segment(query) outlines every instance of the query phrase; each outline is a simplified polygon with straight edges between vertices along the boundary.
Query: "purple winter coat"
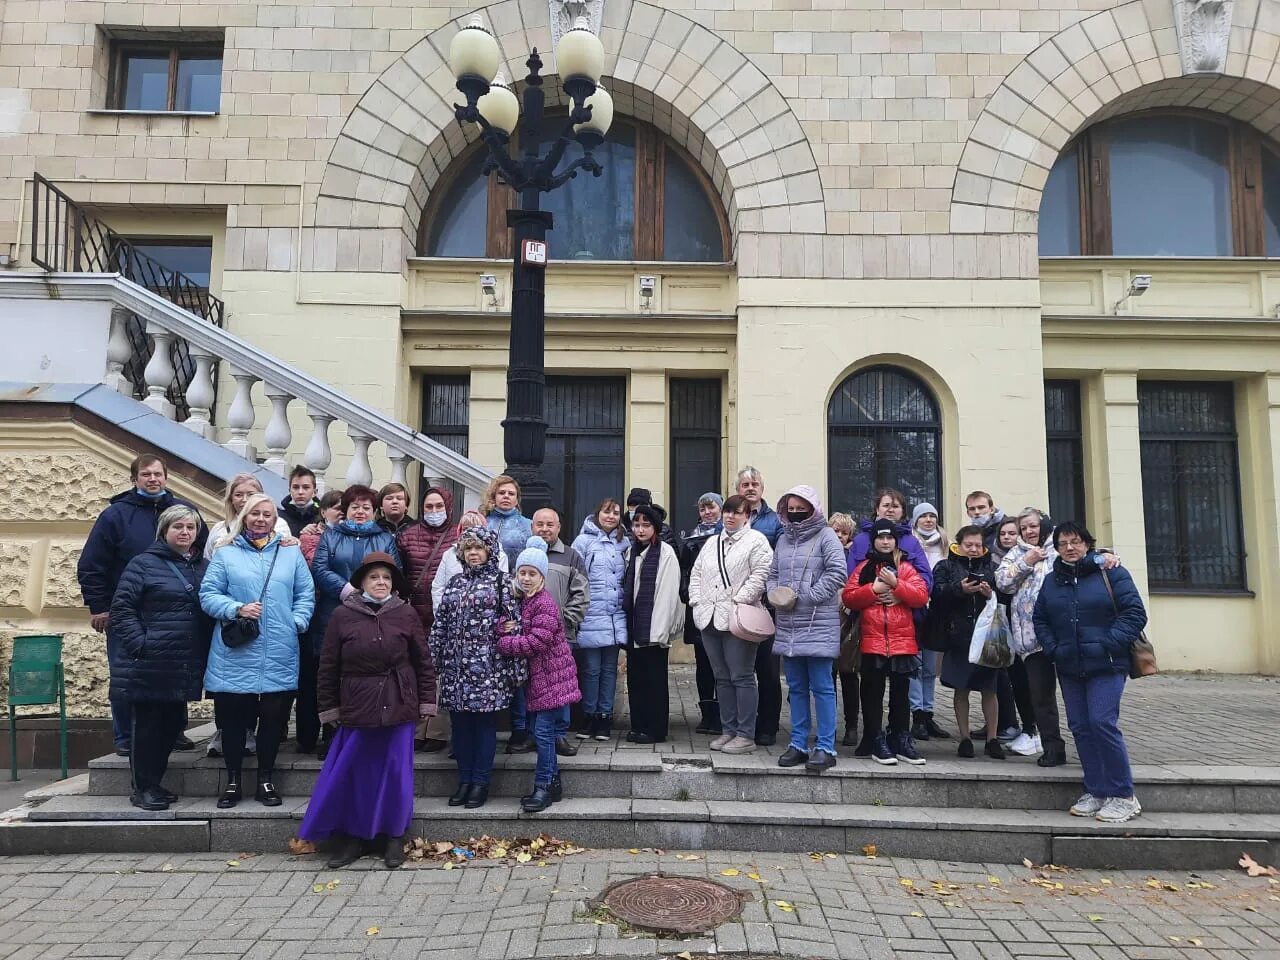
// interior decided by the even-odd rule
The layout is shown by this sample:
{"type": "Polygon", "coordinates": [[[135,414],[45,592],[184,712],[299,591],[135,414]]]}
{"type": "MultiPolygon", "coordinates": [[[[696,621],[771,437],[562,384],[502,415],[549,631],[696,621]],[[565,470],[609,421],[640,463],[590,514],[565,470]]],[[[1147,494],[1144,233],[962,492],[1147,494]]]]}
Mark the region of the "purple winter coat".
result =
{"type": "MultiPolygon", "coordinates": [[[[922,546],[911,531],[909,524],[900,522],[896,528],[898,535],[898,545],[911,564],[924,580],[927,588],[931,591],[933,583],[932,569],[922,546]]],[[[851,576],[856,568],[866,559],[871,547],[870,531],[874,521],[870,519],[864,519],[859,524],[859,531],[846,554],[847,572],[851,576]]]]}
{"type": "Polygon", "coordinates": [[[581,701],[575,660],[566,638],[561,610],[545,587],[532,597],[520,602],[521,633],[502,636],[498,643],[498,650],[506,656],[528,658],[529,674],[527,698],[528,710],[538,713],[581,701]]]}

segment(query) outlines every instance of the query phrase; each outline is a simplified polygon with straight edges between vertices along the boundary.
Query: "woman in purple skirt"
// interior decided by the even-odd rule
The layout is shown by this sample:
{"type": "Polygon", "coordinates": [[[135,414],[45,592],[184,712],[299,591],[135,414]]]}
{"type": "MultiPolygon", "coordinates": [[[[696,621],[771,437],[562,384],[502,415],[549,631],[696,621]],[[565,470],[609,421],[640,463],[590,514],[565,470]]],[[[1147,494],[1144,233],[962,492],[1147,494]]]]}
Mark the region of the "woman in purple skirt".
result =
{"type": "Polygon", "coordinates": [[[382,855],[389,870],[404,863],[404,836],[412,820],[414,793],[413,734],[418,721],[436,713],[435,675],[421,620],[405,600],[409,587],[393,557],[376,551],[367,555],[351,577],[352,591],[333,614],[325,633],[318,673],[318,705],[322,722],[339,724],[300,829],[301,838],[317,843],[334,837],[339,842],[327,866],[336,869],[352,863],[371,847],[382,855]]]}

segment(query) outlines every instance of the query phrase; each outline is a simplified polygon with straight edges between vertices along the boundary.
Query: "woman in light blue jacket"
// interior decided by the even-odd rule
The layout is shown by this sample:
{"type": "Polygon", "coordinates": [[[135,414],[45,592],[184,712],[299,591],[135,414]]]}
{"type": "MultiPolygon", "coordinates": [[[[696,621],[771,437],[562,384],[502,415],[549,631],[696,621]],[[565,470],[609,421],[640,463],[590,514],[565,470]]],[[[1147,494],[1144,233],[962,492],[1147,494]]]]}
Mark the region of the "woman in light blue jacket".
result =
{"type": "Polygon", "coordinates": [[[221,808],[234,807],[241,798],[241,772],[247,733],[258,723],[258,766],[255,798],[265,806],[280,806],[281,799],[273,784],[274,763],[299,680],[299,635],[306,630],[315,606],[314,584],[305,559],[297,546],[283,546],[274,530],[277,508],[267,495],[251,495],[229,529],[230,542],[215,553],[199,591],[202,609],[217,622],[203,685],[213,697],[222,737],[228,784],[216,803],[221,808]],[[224,626],[239,617],[258,623],[258,636],[241,645],[228,647],[223,638],[224,626]]]}
{"type": "Polygon", "coordinates": [[[619,650],[627,641],[626,613],[623,609],[623,581],[630,544],[621,525],[621,504],[615,499],[604,499],[593,515],[585,519],[580,534],[573,542],[573,549],[581,556],[587,571],[590,599],[588,608],[574,645],[579,668],[579,677],[585,726],[577,735],[579,739],[591,738],[603,742],[610,740],[613,706],[616,690],[619,650]]]}

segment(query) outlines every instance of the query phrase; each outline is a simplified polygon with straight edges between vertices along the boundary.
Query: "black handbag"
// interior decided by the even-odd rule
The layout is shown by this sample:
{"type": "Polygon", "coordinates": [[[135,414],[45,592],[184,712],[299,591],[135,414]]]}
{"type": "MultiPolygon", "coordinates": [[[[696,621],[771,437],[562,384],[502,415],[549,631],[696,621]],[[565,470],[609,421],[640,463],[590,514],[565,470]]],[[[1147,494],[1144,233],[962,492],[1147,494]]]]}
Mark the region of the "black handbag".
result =
{"type": "MultiPolygon", "coordinates": [[[[260,634],[260,620],[238,616],[222,623],[221,637],[225,646],[233,649],[245,646],[258,638],[260,634]]],[[[277,542],[262,590],[256,602],[261,604],[264,600],[279,551],[279,542],[277,542]]]]}

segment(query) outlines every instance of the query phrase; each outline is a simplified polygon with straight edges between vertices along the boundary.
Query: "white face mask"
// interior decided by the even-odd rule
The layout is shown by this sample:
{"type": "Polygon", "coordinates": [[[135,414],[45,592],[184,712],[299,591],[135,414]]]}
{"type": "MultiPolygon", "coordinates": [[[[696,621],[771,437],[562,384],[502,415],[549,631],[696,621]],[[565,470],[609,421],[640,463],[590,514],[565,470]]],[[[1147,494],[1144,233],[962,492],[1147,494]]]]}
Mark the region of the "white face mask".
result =
{"type": "Polygon", "coordinates": [[[430,512],[424,513],[423,518],[426,523],[431,526],[436,527],[442,526],[445,522],[447,518],[447,513],[443,511],[438,512],[430,512]]]}

